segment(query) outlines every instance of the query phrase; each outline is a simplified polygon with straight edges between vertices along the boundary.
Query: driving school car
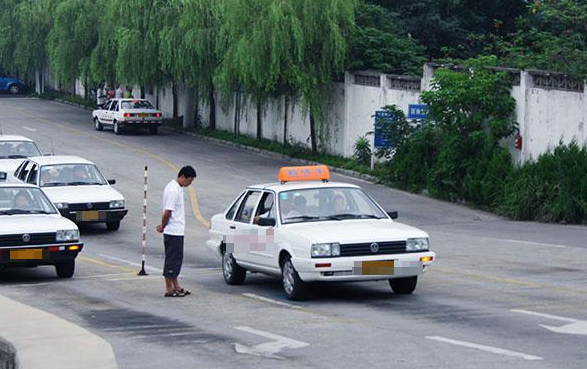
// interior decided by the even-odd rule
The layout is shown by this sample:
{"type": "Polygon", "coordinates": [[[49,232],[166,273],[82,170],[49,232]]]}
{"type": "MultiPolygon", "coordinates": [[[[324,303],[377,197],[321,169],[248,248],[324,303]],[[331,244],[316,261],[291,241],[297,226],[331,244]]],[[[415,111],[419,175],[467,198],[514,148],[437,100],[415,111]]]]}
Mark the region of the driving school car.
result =
{"type": "Polygon", "coordinates": [[[27,157],[34,156],[38,156],[42,155],[41,152],[33,140],[23,136],[13,135],[0,135],[0,170],[12,174],[17,168],[27,157]]]}
{"type": "Polygon", "coordinates": [[[57,275],[61,278],[68,278],[73,276],[75,269],[75,259],[84,246],[79,240],[79,232],[77,226],[69,220],[61,216],[56,208],[41,190],[36,186],[19,182],[15,179],[10,180],[5,172],[0,172],[0,268],[17,267],[31,267],[43,265],[54,265],[57,275]]]}
{"type": "Polygon", "coordinates": [[[163,124],[163,116],[161,111],[155,109],[149,101],[145,99],[112,99],[102,107],[92,112],[92,116],[96,131],[102,131],[105,126],[111,126],[115,134],[119,135],[126,129],[148,128],[150,133],[154,135],[158,133],[158,127],[163,124]]]}
{"type": "Polygon", "coordinates": [[[409,294],[415,290],[418,278],[433,262],[436,253],[429,251],[429,235],[422,230],[396,222],[397,212],[386,212],[357,185],[329,182],[330,175],[327,166],[283,167],[279,175],[280,183],[256,185],[249,187],[236,198],[224,213],[215,215],[211,221],[210,238],[206,245],[222,258],[223,279],[229,284],[244,284],[247,270],[281,276],[284,292],[288,298],[293,300],[305,297],[308,282],[331,282],[388,280],[393,291],[398,294],[409,294]]]}
{"type": "Polygon", "coordinates": [[[121,221],[127,213],[124,197],[115,189],[111,185],[115,184],[115,180],[106,180],[100,171],[91,161],[75,156],[44,156],[42,157],[31,157],[24,161],[15,172],[15,176],[23,182],[37,185],[42,189],[59,210],[62,215],[77,223],[105,223],[109,230],[118,230],[121,221]]]}

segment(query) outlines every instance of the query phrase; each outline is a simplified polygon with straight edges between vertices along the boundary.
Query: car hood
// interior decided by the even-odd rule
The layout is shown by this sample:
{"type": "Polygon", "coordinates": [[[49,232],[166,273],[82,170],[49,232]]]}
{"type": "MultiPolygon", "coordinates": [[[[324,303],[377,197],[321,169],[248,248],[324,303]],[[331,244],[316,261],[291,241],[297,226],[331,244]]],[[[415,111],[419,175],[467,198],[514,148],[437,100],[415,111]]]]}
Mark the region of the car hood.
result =
{"type": "Polygon", "coordinates": [[[114,200],[125,200],[121,193],[109,185],[93,185],[91,186],[73,186],[51,187],[44,187],[42,188],[45,193],[53,203],[78,203],[101,202],[108,202],[114,200]]]}
{"type": "Polygon", "coordinates": [[[55,232],[58,230],[65,230],[78,229],[74,223],[58,214],[50,215],[33,215],[0,215],[0,234],[40,233],[46,233],[55,232]]]}
{"type": "Polygon", "coordinates": [[[342,244],[353,243],[394,241],[405,240],[408,238],[428,237],[427,233],[417,228],[386,219],[369,219],[367,220],[350,220],[303,223],[284,225],[283,229],[289,232],[294,232],[309,239],[314,243],[338,242],[342,244]]]}
{"type": "Polygon", "coordinates": [[[12,175],[14,175],[14,173],[18,167],[25,159],[21,158],[17,158],[19,159],[0,159],[0,171],[2,172],[6,172],[12,175]]]}

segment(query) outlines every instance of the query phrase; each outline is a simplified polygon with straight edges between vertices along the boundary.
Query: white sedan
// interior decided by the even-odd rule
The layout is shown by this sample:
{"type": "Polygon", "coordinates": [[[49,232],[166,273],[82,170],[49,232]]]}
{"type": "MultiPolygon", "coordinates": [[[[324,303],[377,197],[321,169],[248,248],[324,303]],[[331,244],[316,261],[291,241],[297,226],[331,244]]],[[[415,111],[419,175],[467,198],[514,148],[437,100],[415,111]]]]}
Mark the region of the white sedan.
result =
{"type": "Polygon", "coordinates": [[[91,162],[79,157],[71,156],[45,156],[41,157],[31,157],[24,161],[15,172],[15,176],[21,181],[39,186],[65,217],[77,223],[106,223],[108,230],[118,230],[121,222],[128,211],[125,207],[125,200],[121,193],[114,189],[111,185],[115,184],[115,180],[106,180],[96,166],[91,162]]]}
{"type": "Polygon", "coordinates": [[[225,212],[214,216],[211,221],[210,238],[206,243],[222,260],[223,275],[228,284],[244,284],[247,270],[281,276],[284,290],[288,298],[293,300],[302,298],[306,291],[306,282],[330,282],[388,280],[393,292],[400,294],[409,294],[415,290],[418,278],[433,262],[436,253],[429,251],[429,235],[422,230],[396,222],[397,212],[387,213],[359,187],[351,184],[328,182],[329,172],[326,166],[281,168],[280,183],[264,184],[249,187],[234,200],[225,212]]]}
{"type": "Polygon", "coordinates": [[[147,99],[112,99],[101,108],[93,111],[92,116],[96,130],[101,131],[107,126],[112,127],[115,134],[119,135],[126,129],[135,130],[139,128],[147,128],[151,134],[157,134],[159,126],[163,124],[163,115],[161,111],[156,109],[147,99]]]}
{"type": "Polygon", "coordinates": [[[8,173],[13,174],[16,169],[27,157],[34,156],[38,156],[42,155],[41,152],[33,140],[23,136],[11,135],[0,135],[0,170],[8,173]]]}

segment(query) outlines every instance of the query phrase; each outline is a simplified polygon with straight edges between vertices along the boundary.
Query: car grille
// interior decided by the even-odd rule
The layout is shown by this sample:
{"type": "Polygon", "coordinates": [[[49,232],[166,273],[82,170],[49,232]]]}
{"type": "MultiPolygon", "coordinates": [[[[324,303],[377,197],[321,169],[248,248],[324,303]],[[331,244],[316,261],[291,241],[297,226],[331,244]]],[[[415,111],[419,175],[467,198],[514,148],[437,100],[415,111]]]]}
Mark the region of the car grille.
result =
{"type": "Polygon", "coordinates": [[[406,241],[392,241],[388,242],[376,242],[378,245],[378,252],[372,252],[371,248],[372,242],[367,243],[345,244],[340,244],[341,253],[341,257],[350,256],[382,255],[389,254],[393,254],[406,253],[406,241]]]}
{"type": "Polygon", "coordinates": [[[56,233],[33,233],[29,234],[30,239],[27,243],[23,238],[24,234],[0,235],[0,246],[22,246],[35,245],[54,244],[56,241],[56,233]]]}
{"type": "Polygon", "coordinates": [[[69,204],[68,210],[73,211],[79,211],[100,210],[106,210],[110,209],[110,203],[108,202],[101,202],[97,203],[91,203],[91,208],[88,207],[88,203],[69,204]]]}

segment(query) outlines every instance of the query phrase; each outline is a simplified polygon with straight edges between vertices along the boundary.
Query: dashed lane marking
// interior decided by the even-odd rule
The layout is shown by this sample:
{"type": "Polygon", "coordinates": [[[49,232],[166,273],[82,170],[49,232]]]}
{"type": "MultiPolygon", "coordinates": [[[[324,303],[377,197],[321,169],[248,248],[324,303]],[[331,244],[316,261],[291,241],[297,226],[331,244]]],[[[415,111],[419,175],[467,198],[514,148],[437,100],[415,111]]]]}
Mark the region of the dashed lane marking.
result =
{"type": "Polygon", "coordinates": [[[463,341],[437,336],[426,336],[426,340],[427,339],[450,344],[463,347],[476,349],[479,350],[495,354],[519,358],[530,361],[536,361],[543,360],[543,358],[536,356],[523,353],[490,346],[482,345],[474,343],[463,341]]]}

